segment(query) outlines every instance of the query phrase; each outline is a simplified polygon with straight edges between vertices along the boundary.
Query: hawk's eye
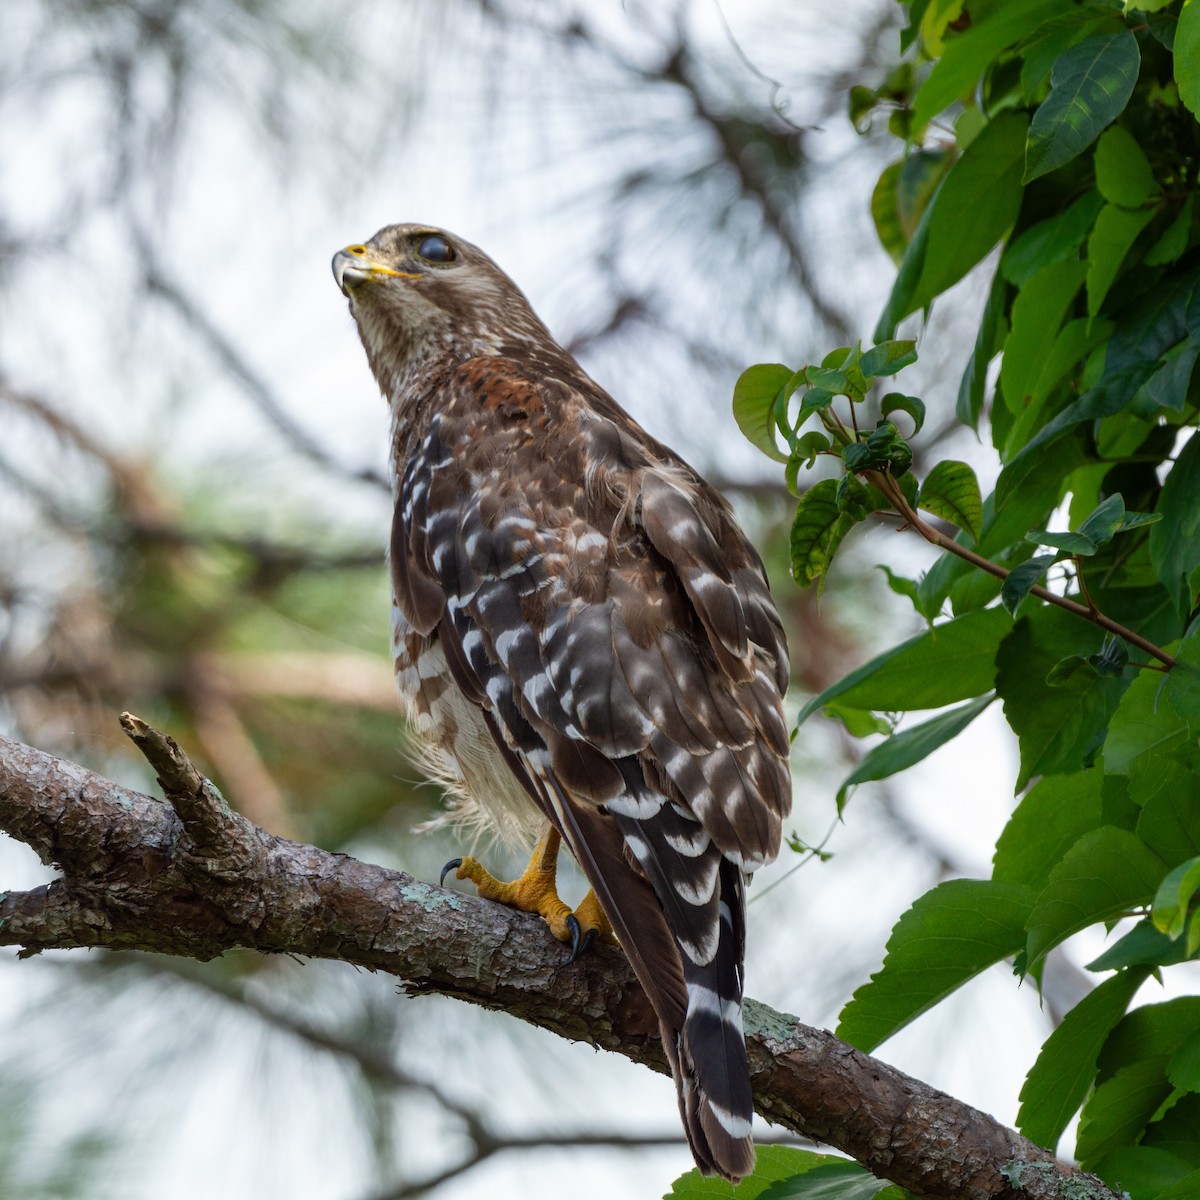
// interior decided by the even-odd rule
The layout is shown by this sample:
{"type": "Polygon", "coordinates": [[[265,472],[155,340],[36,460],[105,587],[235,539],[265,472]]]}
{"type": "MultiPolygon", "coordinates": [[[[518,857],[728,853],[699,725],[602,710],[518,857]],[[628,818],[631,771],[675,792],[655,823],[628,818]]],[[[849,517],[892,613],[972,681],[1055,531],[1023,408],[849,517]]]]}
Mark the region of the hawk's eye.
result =
{"type": "Polygon", "coordinates": [[[456,257],[455,251],[446,239],[435,235],[424,237],[417,250],[418,257],[426,261],[434,263],[448,263],[454,261],[456,257]]]}

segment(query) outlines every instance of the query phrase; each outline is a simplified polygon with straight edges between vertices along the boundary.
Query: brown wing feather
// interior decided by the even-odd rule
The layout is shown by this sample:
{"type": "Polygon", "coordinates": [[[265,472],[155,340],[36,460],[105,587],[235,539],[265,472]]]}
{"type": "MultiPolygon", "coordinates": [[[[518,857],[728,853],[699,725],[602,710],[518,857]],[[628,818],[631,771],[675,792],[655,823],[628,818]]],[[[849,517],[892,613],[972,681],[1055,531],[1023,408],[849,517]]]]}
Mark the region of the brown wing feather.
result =
{"type": "Polygon", "coordinates": [[[596,413],[616,407],[554,379],[528,380],[514,364],[493,360],[466,363],[441,391],[428,419],[410,432],[393,555],[398,601],[414,624],[435,619],[450,668],[463,693],[484,709],[503,755],[562,835],[592,884],[659,1017],[690,1142],[701,1166],[735,1177],[749,1170],[751,1100],[740,1022],[744,933],[742,875],[775,854],[790,797],[779,680],[786,677],[786,651],[759,562],[714,492],[625,418],[596,413]]]}

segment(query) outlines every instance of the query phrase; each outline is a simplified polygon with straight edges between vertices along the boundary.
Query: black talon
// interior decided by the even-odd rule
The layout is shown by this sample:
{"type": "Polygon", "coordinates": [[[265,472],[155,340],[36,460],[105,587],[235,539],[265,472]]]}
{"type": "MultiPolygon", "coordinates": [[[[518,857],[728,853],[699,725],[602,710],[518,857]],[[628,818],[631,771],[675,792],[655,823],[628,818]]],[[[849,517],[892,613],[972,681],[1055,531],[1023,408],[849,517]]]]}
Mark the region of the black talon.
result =
{"type": "Polygon", "coordinates": [[[444,882],[447,875],[451,870],[455,870],[462,865],[463,858],[455,858],[446,863],[442,869],[439,878],[439,886],[444,886],[444,882]]]}
{"type": "Polygon", "coordinates": [[[568,965],[574,962],[584,954],[592,946],[596,936],[596,929],[589,929],[583,934],[579,921],[573,913],[566,918],[566,923],[571,935],[571,954],[568,960],[568,965]]]}

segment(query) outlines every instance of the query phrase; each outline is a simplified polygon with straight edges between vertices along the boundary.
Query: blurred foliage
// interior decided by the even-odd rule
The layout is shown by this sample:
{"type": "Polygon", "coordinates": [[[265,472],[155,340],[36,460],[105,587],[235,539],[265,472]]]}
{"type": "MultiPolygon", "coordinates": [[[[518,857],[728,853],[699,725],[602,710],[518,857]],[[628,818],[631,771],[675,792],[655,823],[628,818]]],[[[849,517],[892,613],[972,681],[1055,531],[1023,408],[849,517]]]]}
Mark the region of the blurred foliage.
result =
{"type": "MultiPolygon", "coordinates": [[[[1138,1200],[1190,1196],[1200,1190],[1200,999],[1190,995],[1129,1008],[1149,977],[1186,990],[1179,965],[1200,958],[1200,492],[1197,360],[1200,355],[1200,6],[1193,0],[1124,5],[1112,0],[1063,5],[1052,0],[913,0],[897,50],[905,56],[875,88],[861,83],[850,92],[851,118],[861,130],[883,113],[904,154],[882,172],[872,200],[879,238],[899,267],[870,349],[845,345],[801,369],[762,363],[743,373],[734,395],[735,414],[748,439],[781,464],[798,498],[791,534],[792,575],[801,586],[822,585],[852,529],[879,519],[913,531],[942,551],[921,579],[889,578],[930,627],[828,687],[805,706],[800,721],[821,710],[861,736],[883,733],[842,784],[839,811],[854,786],[901,772],[953,739],[997,699],[1019,746],[1018,804],[996,847],[992,878],[946,880],[917,900],[894,926],[883,965],[843,1009],[838,1035],[869,1051],[998,961],[1042,985],[1047,953],[1084,929],[1131,923],[1089,970],[1102,976],[1048,1037],[1026,1078],[1017,1127],[1052,1150],[1078,1111],[1077,1160],[1138,1200]],[[921,398],[883,389],[916,358],[915,342],[895,337],[904,318],[928,309],[982,262],[992,283],[957,395],[956,420],[989,436],[1000,473],[986,498],[970,465],[952,460],[914,466],[927,407],[921,398]],[[939,715],[896,729],[895,714],[934,709],[939,715]],[[836,475],[805,484],[815,463],[834,463],[836,475]]],[[[853,1180],[821,1194],[860,1195],[853,1180]]]]}

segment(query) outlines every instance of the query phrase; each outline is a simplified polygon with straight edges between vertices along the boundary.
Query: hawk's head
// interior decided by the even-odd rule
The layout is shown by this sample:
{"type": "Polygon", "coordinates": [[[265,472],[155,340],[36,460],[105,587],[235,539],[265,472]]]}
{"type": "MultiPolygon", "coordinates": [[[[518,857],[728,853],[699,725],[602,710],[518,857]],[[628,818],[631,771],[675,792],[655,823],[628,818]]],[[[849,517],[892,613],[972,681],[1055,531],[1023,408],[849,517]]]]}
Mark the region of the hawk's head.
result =
{"type": "Polygon", "coordinates": [[[385,394],[391,395],[415,359],[428,368],[431,360],[503,353],[520,343],[545,345],[551,337],[515,284],[479,248],[446,231],[420,224],[386,226],[365,243],[349,245],[335,254],[331,263],[335,279],[347,297],[373,370],[385,394]]]}

